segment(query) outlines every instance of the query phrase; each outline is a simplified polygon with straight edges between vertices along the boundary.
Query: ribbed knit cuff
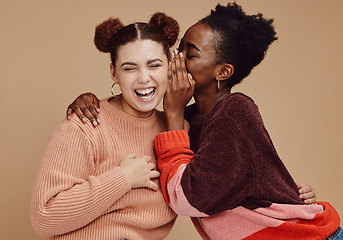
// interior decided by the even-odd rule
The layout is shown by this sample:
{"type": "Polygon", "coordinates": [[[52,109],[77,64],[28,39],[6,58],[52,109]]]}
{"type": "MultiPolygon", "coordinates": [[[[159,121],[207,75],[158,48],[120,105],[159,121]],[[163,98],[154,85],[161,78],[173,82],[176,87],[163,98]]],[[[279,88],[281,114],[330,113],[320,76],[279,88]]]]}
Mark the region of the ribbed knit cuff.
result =
{"type": "Polygon", "coordinates": [[[169,131],[158,134],[155,138],[155,145],[157,157],[161,154],[174,148],[185,148],[189,149],[190,147],[190,142],[188,134],[185,130],[176,130],[172,131],[169,131]]]}
{"type": "Polygon", "coordinates": [[[114,198],[116,200],[123,196],[126,193],[131,190],[131,187],[129,183],[121,169],[118,167],[112,170],[102,174],[98,176],[100,183],[101,181],[102,190],[105,194],[104,197],[106,196],[107,200],[103,200],[111,202],[114,198]]]}

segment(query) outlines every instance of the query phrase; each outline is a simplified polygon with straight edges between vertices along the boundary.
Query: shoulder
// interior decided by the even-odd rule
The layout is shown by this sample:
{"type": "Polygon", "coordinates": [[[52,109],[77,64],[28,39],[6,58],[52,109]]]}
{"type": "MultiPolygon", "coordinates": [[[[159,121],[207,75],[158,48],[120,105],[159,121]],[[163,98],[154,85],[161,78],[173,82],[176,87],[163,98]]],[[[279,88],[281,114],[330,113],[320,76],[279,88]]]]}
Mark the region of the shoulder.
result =
{"type": "Polygon", "coordinates": [[[253,126],[260,125],[263,121],[258,109],[258,107],[255,103],[253,99],[242,93],[237,92],[232,94],[228,96],[213,109],[212,115],[212,119],[215,119],[227,122],[231,122],[233,124],[237,127],[241,128],[245,128],[249,126],[253,126]]]}
{"type": "Polygon", "coordinates": [[[233,118],[238,117],[244,117],[257,114],[259,115],[259,112],[258,107],[255,103],[253,99],[242,93],[236,92],[238,93],[233,93],[224,99],[213,109],[215,114],[233,118]]]}
{"type": "Polygon", "coordinates": [[[90,138],[93,134],[94,128],[89,120],[88,120],[84,123],[77,117],[75,113],[73,113],[70,120],[66,119],[63,120],[56,128],[54,132],[54,134],[59,133],[59,134],[70,135],[71,138],[74,135],[82,135],[86,138],[90,138]]]}
{"type": "MultiPolygon", "coordinates": [[[[116,108],[110,104],[109,101],[112,97],[106,97],[108,98],[101,99],[100,102],[100,110],[103,111],[110,112],[114,110],[116,108]]],[[[100,113],[99,117],[101,115],[100,113]]]]}
{"type": "Polygon", "coordinates": [[[246,109],[248,106],[248,109],[252,108],[256,108],[257,110],[257,106],[255,103],[253,99],[246,95],[242,93],[238,92],[231,94],[222,101],[219,105],[223,108],[228,108],[233,110],[236,109],[240,110],[241,109],[246,109]]]}
{"type": "Polygon", "coordinates": [[[100,100],[100,112],[98,116],[101,122],[100,126],[101,125],[106,125],[109,123],[113,123],[111,124],[114,128],[116,126],[115,122],[116,123],[118,119],[125,119],[126,114],[124,114],[124,112],[120,110],[118,106],[118,102],[114,101],[113,97],[110,97],[100,100]]]}

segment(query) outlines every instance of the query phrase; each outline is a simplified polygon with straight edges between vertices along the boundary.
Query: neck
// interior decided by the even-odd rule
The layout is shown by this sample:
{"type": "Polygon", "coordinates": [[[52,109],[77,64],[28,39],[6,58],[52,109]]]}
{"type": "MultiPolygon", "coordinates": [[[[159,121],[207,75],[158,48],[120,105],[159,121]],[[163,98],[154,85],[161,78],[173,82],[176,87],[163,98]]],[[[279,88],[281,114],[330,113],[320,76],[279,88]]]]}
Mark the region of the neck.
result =
{"type": "Polygon", "coordinates": [[[223,89],[219,91],[218,92],[216,88],[214,92],[214,90],[210,88],[208,88],[204,90],[199,90],[195,89],[194,96],[196,106],[198,114],[203,114],[208,112],[212,110],[214,106],[222,100],[231,93],[231,89],[223,89]]]}

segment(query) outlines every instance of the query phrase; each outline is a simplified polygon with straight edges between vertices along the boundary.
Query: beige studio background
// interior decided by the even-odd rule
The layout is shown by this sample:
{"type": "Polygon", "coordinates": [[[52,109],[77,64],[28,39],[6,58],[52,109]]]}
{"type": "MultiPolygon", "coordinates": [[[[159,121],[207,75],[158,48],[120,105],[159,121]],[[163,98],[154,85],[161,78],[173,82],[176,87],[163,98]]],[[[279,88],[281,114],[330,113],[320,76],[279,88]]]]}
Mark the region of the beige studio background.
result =
{"type": "MultiPolygon", "coordinates": [[[[59,1],[40,0],[0,0],[0,37],[1,114],[0,209],[0,225],[1,239],[7,240],[18,239],[30,240],[41,239],[32,229],[29,218],[29,205],[32,182],[45,145],[51,132],[64,118],[67,105],[81,92],[92,91],[102,98],[109,96],[112,82],[109,76],[109,57],[97,51],[92,42],[95,25],[111,16],[120,17],[125,24],[135,21],[147,21],[153,12],[162,11],[178,19],[181,26],[181,35],[193,23],[210,12],[218,1],[208,0],[182,0],[164,1],[160,0],[128,1],[63,0],[59,1]]],[[[314,185],[319,200],[329,201],[343,218],[342,168],[343,164],[342,158],[343,149],[342,102],[341,93],[343,86],[341,74],[343,61],[342,32],[342,18],[343,0],[289,0],[285,1],[265,0],[236,1],[241,4],[248,13],[262,12],[266,17],[275,18],[275,26],[280,40],[273,44],[264,62],[235,90],[244,92],[252,97],[259,106],[267,128],[281,157],[297,182],[314,185]]],[[[167,239],[200,239],[187,217],[180,217],[174,229],[167,239]]]]}

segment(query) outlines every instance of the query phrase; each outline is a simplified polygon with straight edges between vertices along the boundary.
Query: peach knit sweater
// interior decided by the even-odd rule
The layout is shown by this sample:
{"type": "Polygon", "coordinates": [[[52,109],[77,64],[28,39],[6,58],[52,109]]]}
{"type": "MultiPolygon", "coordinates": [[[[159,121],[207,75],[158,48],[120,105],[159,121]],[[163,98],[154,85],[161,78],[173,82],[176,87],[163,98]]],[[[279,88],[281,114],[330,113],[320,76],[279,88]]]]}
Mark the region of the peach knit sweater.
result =
{"type": "Polygon", "coordinates": [[[118,165],[121,159],[128,154],[136,152],[137,156],[150,155],[155,163],[154,144],[155,135],[165,130],[165,121],[163,113],[156,111],[148,118],[134,118],[115,108],[106,99],[101,102],[100,126],[94,128],[90,123],[84,124],[74,115],[71,121],[66,120],[61,123],[51,135],[42,158],[33,189],[31,204],[31,219],[33,227],[40,235],[49,236],[49,239],[115,240],[119,239],[140,240],[164,239],[170,231],[175,221],[176,215],[167,205],[162,195],[161,190],[155,191],[145,188],[132,189],[118,165]]]}

